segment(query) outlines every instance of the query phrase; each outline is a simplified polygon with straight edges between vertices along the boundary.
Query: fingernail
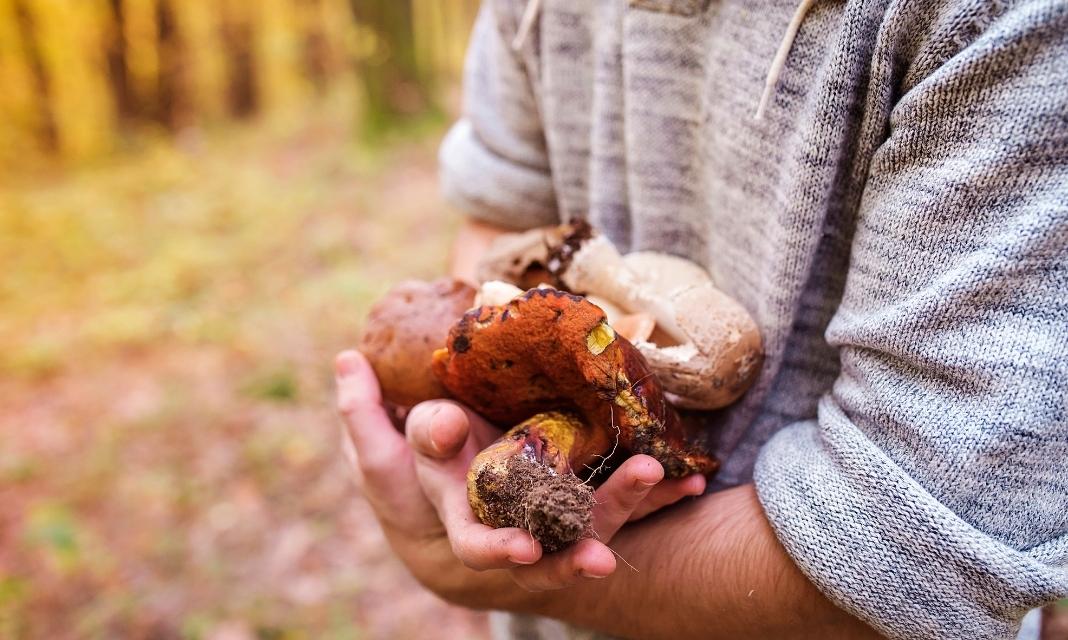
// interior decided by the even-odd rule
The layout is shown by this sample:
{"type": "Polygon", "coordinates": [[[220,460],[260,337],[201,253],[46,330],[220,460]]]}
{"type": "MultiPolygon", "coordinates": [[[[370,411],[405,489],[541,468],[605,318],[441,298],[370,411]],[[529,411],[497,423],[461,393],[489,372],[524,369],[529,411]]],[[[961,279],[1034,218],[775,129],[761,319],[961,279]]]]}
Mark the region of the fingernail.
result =
{"type": "Polygon", "coordinates": [[[645,490],[650,489],[658,484],[658,482],[653,482],[649,483],[642,480],[637,480],[637,488],[645,490]]]}
{"type": "Polygon", "coordinates": [[[434,427],[435,427],[434,419],[439,412],[440,412],[443,406],[439,405],[432,408],[430,415],[426,418],[429,425],[428,434],[428,439],[432,449],[437,453],[442,453],[442,448],[434,435],[435,431],[434,427]]]}
{"type": "Polygon", "coordinates": [[[354,351],[345,351],[338,355],[336,362],[336,369],[338,377],[347,377],[356,373],[359,367],[359,361],[360,355],[354,351]]]}
{"type": "Polygon", "coordinates": [[[512,556],[509,556],[509,561],[516,564],[523,565],[529,565],[534,564],[537,560],[523,560],[516,558],[512,556]]]}
{"type": "Polygon", "coordinates": [[[594,579],[602,579],[608,576],[603,575],[596,575],[587,571],[584,569],[580,569],[578,573],[579,577],[594,579]]]}

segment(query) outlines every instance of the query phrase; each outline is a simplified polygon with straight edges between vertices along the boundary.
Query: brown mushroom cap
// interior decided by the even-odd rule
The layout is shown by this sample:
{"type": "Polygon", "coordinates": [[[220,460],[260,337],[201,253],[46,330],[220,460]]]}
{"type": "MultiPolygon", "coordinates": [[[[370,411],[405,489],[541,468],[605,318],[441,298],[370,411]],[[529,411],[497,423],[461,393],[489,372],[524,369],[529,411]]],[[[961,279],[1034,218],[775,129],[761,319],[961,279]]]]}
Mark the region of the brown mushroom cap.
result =
{"type": "Polygon", "coordinates": [[[569,457],[574,471],[595,467],[597,460],[618,446],[629,453],[646,453],[660,460],[670,478],[696,472],[709,473],[719,465],[714,459],[689,443],[677,413],[666,401],[660,384],[639,352],[607,324],[603,310],[581,297],[549,288],[531,290],[504,305],[479,307],[466,313],[450,332],[445,348],[434,354],[433,369],[451,395],[499,425],[512,426],[542,411],[578,412],[588,428],[582,441],[570,449],[569,457]]]}
{"type": "Polygon", "coordinates": [[[431,369],[430,364],[433,352],[444,344],[450,328],[460,316],[472,306],[475,290],[461,281],[450,278],[442,278],[432,282],[404,281],[391,290],[372,308],[357,347],[369,360],[379,380],[385,400],[403,406],[410,406],[429,399],[447,397],[447,392],[431,369]]]}

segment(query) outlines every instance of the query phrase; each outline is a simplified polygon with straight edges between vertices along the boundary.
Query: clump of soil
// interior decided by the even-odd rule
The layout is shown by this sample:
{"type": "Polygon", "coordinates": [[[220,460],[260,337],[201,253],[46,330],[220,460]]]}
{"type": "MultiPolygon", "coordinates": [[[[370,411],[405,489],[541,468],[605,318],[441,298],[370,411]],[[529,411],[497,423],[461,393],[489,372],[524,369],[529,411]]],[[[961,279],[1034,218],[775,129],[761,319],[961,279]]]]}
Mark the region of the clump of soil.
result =
{"type": "Polygon", "coordinates": [[[496,527],[517,527],[525,529],[542,545],[544,552],[551,553],[562,549],[579,539],[592,535],[592,512],[594,504],[593,489],[573,474],[558,474],[547,466],[521,456],[509,458],[501,474],[499,467],[488,466],[482,469],[476,481],[486,514],[496,527]]]}
{"type": "Polygon", "coordinates": [[[535,487],[525,496],[522,506],[525,512],[526,527],[542,545],[545,552],[552,553],[583,537],[590,537],[592,529],[593,490],[573,475],[558,475],[535,487]]]}

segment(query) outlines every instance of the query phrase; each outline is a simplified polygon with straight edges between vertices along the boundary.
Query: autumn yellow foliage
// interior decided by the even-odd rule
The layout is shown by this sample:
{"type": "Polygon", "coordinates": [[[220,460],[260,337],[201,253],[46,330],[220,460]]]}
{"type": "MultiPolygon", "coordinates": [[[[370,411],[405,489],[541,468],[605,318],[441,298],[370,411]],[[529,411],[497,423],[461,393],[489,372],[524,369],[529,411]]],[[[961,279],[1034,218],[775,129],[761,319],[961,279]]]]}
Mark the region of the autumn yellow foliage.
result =
{"type": "Polygon", "coordinates": [[[142,0],[0,0],[0,167],[24,163],[29,158],[52,158],[76,163],[115,151],[129,134],[159,131],[167,133],[253,116],[269,116],[305,109],[327,96],[348,101],[354,114],[372,112],[369,120],[380,124],[394,111],[431,110],[438,87],[452,84],[462,65],[463,50],[477,0],[142,0]]]}

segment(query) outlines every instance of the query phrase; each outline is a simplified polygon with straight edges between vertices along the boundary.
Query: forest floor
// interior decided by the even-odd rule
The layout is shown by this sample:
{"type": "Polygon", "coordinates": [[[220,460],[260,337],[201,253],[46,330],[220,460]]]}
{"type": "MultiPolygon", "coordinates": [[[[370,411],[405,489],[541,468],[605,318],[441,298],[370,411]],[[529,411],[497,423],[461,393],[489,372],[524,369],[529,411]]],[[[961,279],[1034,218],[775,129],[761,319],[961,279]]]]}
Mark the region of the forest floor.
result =
{"type": "Polygon", "coordinates": [[[138,152],[74,171],[4,177],[0,189],[0,439],[0,638],[198,638],[226,640],[253,638],[484,638],[485,617],[449,606],[422,590],[391,555],[369,508],[352,484],[339,448],[339,425],[333,409],[332,357],[353,343],[370,302],[400,278],[433,276],[443,269],[447,240],[456,222],[438,205],[433,141],[405,141],[376,152],[360,151],[345,130],[321,123],[277,134],[260,125],[209,137],[184,136],[177,144],[150,144],[138,152]]]}

